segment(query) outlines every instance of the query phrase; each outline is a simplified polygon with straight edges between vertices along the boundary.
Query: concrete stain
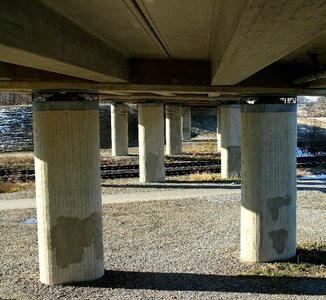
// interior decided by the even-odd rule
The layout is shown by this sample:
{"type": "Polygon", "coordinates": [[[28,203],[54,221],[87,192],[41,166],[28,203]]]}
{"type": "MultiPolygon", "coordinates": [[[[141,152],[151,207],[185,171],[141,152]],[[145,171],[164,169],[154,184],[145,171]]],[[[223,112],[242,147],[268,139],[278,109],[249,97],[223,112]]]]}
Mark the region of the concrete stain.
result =
{"type": "Polygon", "coordinates": [[[279,217],[279,211],[283,206],[287,206],[291,204],[291,198],[288,194],[286,197],[276,197],[268,199],[268,203],[267,204],[272,218],[275,222],[279,217]]]}
{"type": "Polygon", "coordinates": [[[88,218],[82,219],[71,217],[58,217],[56,225],[52,227],[51,234],[51,245],[53,250],[56,249],[56,259],[57,265],[61,268],[66,268],[71,264],[82,262],[84,252],[84,248],[91,246],[92,243],[96,252],[95,254],[97,259],[101,259],[103,255],[102,233],[101,224],[101,217],[100,213],[93,212],[88,218]]]}
{"type": "Polygon", "coordinates": [[[272,239],[273,243],[273,248],[276,250],[277,254],[281,254],[284,252],[287,238],[288,238],[288,231],[284,229],[281,229],[279,230],[270,231],[269,233],[269,237],[272,239]]]}

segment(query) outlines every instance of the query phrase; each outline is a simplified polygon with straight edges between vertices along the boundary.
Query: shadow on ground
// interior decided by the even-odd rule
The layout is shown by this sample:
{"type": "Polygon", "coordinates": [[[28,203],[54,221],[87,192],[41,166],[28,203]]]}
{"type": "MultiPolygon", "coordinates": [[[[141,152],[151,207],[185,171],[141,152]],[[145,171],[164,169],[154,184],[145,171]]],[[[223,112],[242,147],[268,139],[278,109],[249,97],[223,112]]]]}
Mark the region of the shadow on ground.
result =
{"type": "Polygon", "coordinates": [[[326,295],[326,278],[283,277],[244,276],[207,275],[205,274],[179,273],[164,273],[142,272],[114,271],[105,271],[105,275],[100,279],[90,282],[79,283],[78,286],[83,286],[103,288],[128,289],[162,290],[167,291],[188,291],[240,293],[282,294],[301,295],[326,295]]]}

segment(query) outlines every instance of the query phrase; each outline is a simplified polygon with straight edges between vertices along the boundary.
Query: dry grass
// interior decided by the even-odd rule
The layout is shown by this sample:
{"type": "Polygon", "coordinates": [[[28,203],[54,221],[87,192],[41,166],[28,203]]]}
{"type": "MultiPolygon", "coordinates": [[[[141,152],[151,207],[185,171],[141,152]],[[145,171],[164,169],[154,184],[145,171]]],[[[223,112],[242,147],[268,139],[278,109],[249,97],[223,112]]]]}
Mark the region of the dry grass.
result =
{"type": "Polygon", "coordinates": [[[226,178],[221,178],[221,174],[217,173],[210,173],[204,172],[206,173],[195,173],[193,174],[185,175],[185,179],[191,181],[198,181],[202,182],[206,181],[223,182],[229,182],[240,181],[242,180],[238,177],[230,178],[224,179],[226,178]]]}
{"type": "Polygon", "coordinates": [[[35,188],[35,186],[34,182],[20,183],[14,182],[0,182],[0,193],[12,193],[26,190],[35,188]]]}
{"type": "Polygon", "coordinates": [[[326,243],[320,243],[315,242],[311,243],[307,242],[298,245],[297,250],[297,255],[293,258],[288,261],[280,262],[269,263],[259,264],[259,266],[254,268],[251,270],[238,274],[242,276],[257,276],[280,277],[303,277],[326,278],[326,243]]]}
{"type": "Polygon", "coordinates": [[[0,166],[3,167],[9,167],[14,169],[17,168],[24,168],[26,169],[34,166],[34,158],[32,154],[4,154],[0,155],[0,166]]]}

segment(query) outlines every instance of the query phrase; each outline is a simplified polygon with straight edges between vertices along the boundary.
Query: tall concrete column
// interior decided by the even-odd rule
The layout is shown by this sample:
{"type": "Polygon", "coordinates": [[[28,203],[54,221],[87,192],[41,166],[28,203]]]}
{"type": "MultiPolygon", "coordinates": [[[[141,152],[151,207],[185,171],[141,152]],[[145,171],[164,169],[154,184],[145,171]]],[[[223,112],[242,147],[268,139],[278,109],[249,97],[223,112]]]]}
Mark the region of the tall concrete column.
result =
{"type": "Polygon", "coordinates": [[[163,104],[155,103],[140,103],[138,106],[138,118],[139,126],[138,124],[139,136],[139,162],[140,182],[164,182],[165,177],[164,166],[164,108],[163,104]]]}
{"type": "Polygon", "coordinates": [[[102,219],[100,173],[99,132],[99,103],[97,94],[81,94],[67,92],[63,94],[54,92],[48,99],[45,94],[33,94],[33,109],[36,193],[37,205],[38,235],[40,282],[51,285],[73,282],[93,280],[104,275],[102,232],[102,219]]]}
{"type": "Polygon", "coordinates": [[[178,155],[182,154],[182,131],[181,122],[182,114],[182,110],[180,105],[166,105],[166,110],[165,108],[166,116],[166,154],[169,155],[178,155]]]}
{"type": "Polygon", "coordinates": [[[182,109],[182,140],[185,141],[191,140],[191,107],[189,106],[183,106],[182,109]]]}
{"type": "Polygon", "coordinates": [[[128,155],[128,106],[124,104],[120,103],[111,104],[111,134],[112,156],[121,156],[128,155]]]}
{"type": "Polygon", "coordinates": [[[252,262],[264,262],[287,259],[295,255],[296,251],[296,104],[285,104],[243,104],[241,114],[242,119],[241,132],[241,162],[242,183],[241,198],[241,260],[252,262]]]}
{"type": "Polygon", "coordinates": [[[221,128],[221,178],[228,178],[240,176],[241,155],[240,151],[240,105],[236,104],[230,104],[228,105],[222,105],[220,109],[221,113],[221,116],[219,124],[221,128]]]}
{"type": "Polygon", "coordinates": [[[220,107],[217,107],[217,152],[221,152],[221,112],[220,107]]]}

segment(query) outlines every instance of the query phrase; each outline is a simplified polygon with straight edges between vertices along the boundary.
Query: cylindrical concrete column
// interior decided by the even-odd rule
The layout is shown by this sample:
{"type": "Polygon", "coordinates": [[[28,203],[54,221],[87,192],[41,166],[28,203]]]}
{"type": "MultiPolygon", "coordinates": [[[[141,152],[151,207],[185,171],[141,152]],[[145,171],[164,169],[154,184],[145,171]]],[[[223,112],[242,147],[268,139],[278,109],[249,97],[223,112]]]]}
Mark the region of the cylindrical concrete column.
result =
{"type": "Polygon", "coordinates": [[[165,177],[164,166],[164,108],[163,104],[155,103],[140,103],[138,106],[138,118],[139,126],[138,124],[139,136],[139,162],[140,182],[146,183],[149,182],[164,182],[165,177]]]}
{"type": "Polygon", "coordinates": [[[46,99],[39,95],[34,95],[33,108],[36,190],[40,279],[42,283],[52,285],[72,282],[93,280],[104,275],[102,232],[99,137],[99,107],[97,94],[76,94],[68,92],[64,94],[54,93],[50,98],[46,99]]]}
{"type": "Polygon", "coordinates": [[[166,105],[166,110],[165,108],[166,116],[166,154],[169,155],[178,155],[182,154],[182,131],[181,122],[182,114],[182,110],[180,105],[166,105]]]}
{"type": "Polygon", "coordinates": [[[221,112],[220,107],[217,107],[217,152],[221,152],[221,112]]]}
{"type": "Polygon", "coordinates": [[[182,109],[182,140],[185,141],[191,140],[191,107],[189,106],[183,106],[182,109]]]}
{"type": "Polygon", "coordinates": [[[128,155],[128,106],[124,104],[120,103],[111,104],[111,134],[112,156],[121,156],[128,155]]]}
{"type": "Polygon", "coordinates": [[[252,262],[264,262],[287,259],[295,255],[296,251],[296,123],[296,104],[243,104],[241,115],[242,119],[241,130],[241,159],[242,163],[241,168],[242,180],[241,189],[241,260],[252,262]]]}
{"type": "Polygon", "coordinates": [[[220,109],[221,113],[221,116],[219,124],[221,128],[221,178],[228,178],[240,176],[241,157],[240,138],[240,104],[230,104],[228,105],[222,105],[220,109]]]}

